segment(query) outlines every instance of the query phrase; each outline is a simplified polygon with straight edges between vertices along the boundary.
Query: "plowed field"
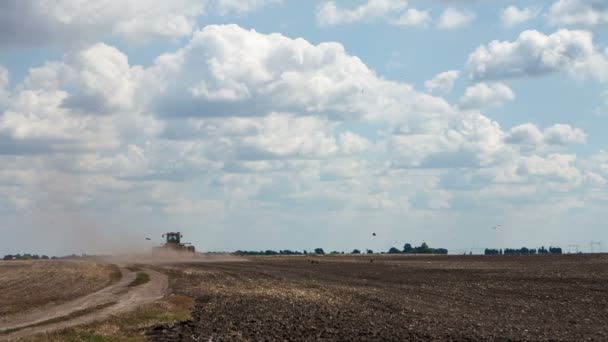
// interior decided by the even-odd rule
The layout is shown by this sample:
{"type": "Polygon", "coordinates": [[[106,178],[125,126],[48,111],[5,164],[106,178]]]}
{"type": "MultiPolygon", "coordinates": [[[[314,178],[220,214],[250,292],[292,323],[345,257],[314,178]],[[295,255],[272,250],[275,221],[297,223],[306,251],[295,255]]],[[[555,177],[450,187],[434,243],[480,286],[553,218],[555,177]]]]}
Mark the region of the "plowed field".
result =
{"type": "Polygon", "coordinates": [[[355,340],[523,341],[556,340],[579,341],[589,340],[608,341],[608,257],[601,255],[544,256],[503,256],[491,257],[469,256],[430,256],[290,257],[252,258],[247,262],[177,264],[163,267],[162,271],[169,275],[171,292],[196,298],[191,320],[152,327],[146,333],[154,341],[288,340],[355,340]]]}

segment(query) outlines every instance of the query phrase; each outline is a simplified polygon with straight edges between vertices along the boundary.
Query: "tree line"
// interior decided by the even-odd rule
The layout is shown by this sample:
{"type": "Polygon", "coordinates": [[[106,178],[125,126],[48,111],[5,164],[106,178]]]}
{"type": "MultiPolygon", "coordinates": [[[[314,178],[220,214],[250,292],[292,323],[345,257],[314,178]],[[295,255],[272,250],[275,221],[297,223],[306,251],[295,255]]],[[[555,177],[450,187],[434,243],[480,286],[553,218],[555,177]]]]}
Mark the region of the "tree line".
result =
{"type": "Polygon", "coordinates": [[[23,254],[7,254],[1,259],[6,261],[15,260],[39,260],[72,259],[95,257],[95,255],[91,255],[83,254],[80,255],[74,254],[60,257],[43,255],[25,253],[23,254]]]}
{"type": "Polygon", "coordinates": [[[562,254],[562,249],[559,247],[549,247],[547,250],[544,246],[537,249],[531,249],[524,247],[517,249],[510,248],[502,249],[492,249],[486,248],[483,255],[524,255],[547,254],[562,254]]]}
{"type": "Polygon", "coordinates": [[[17,254],[11,255],[13,254],[8,254],[3,257],[3,260],[40,260],[57,259],[57,257],[50,257],[46,255],[30,254],[26,253],[24,254],[17,254]]]}
{"type": "MultiPolygon", "coordinates": [[[[329,254],[333,255],[340,254],[378,254],[370,249],[366,249],[362,251],[358,249],[353,249],[350,253],[346,253],[343,251],[333,251],[326,253],[323,248],[317,248],[312,251],[303,250],[302,252],[289,250],[278,250],[280,251],[270,250],[252,251],[238,250],[234,253],[238,255],[247,256],[257,256],[264,255],[268,256],[275,255],[322,255],[329,254]]],[[[420,246],[414,247],[409,243],[405,244],[402,250],[392,247],[386,252],[380,252],[379,254],[448,254],[448,250],[444,248],[430,248],[424,241],[420,246]]]]}

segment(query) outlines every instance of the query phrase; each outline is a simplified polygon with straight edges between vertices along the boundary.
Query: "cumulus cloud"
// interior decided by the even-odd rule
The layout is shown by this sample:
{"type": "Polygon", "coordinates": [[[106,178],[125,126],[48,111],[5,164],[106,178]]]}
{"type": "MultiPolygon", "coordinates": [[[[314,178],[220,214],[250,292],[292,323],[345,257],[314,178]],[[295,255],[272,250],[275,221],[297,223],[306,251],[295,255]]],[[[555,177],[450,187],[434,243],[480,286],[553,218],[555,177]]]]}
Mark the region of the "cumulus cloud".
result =
{"type": "Polygon", "coordinates": [[[558,0],[552,4],[549,10],[548,16],[550,24],[556,26],[583,26],[590,27],[604,25],[608,24],[608,6],[606,2],[602,0],[558,0]]]}
{"type": "Polygon", "coordinates": [[[348,131],[341,133],[339,137],[339,141],[342,151],[347,154],[354,154],[362,152],[366,150],[371,146],[369,140],[364,137],[348,131]]]}
{"type": "Polygon", "coordinates": [[[535,124],[529,123],[524,124],[513,127],[505,136],[505,142],[510,144],[519,145],[529,149],[536,149],[546,145],[562,146],[570,144],[582,144],[586,142],[586,134],[582,129],[573,127],[566,124],[556,124],[546,128],[542,133],[535,124]]]}
{"type": "Polygon", "coordinates": [[[233,13],[241,14],[253,11],[261,7],[277,4],[281,4],[284,0],[215,0],[214,4],[217,9],[217,12],[222,15],[233,13]]]}
{"type": "Polygon", "coordinates": [[[575,143],[586,143],[586,135],[581,129],[577,128],[573,128],[569,125],[565,124],[556,124],[544,130],[545,141],[549,144],[558,145],[563,145],[575,143]]]}
{"type": "Polygon", "coordinates": [[[518,166],[517,173],[523,176],[537,178],[541,178],[558,182],[578,182],[581,178],[581,173],[575,164],[577,157],[571,154],[551,154],[546,157],[536,156],[524,157],[518,166]]]}
{"type": "Polygon", "coordinates": [[[72,0],[63,0],[51,3],[39,0],[23,2],[15,0],[3,1],[0,8],[0,44],[37,46],[51,41],[68,42],[76,40],[91,39],[109,34],[113,34],[129,41],[143,41],[156,38],[177,38],[188,34],[193,30],[195,18],[202,14],[204,10],[204,5],[201,1],[193,0],[181,0],[168,2],[160,1],[151,2],[147,1],[133,0],[117,2],[111,1],[97,1],[93,4],[81,5],[80,1],[72,0]]]}
{"type": "Polygon", "coordinates": [[[428,92],[438,92],[449,93],[451,92],[455,82],[460,76],[460,71],[456,70],[452,70],[444,72],[438,74],[432,79],[426,81],[424,85],[428,92]]]}
{"type": "Polygon", "coordinates": [[[196,26],[196,19],[204,14],[208,8],[215,14],[245,13],[266,5],[282,2],[278,0],[179,0],[171,1],[149,0],[128,0],[122,1],[102,0],[84,5],[80,0],[62,0],[50,2],[42,0],[24,1],[9,0],[0,2],[0,45],[36,47],[58,42],[65,44],[93,42],[112,35],[133,43],[140,43],[155,39],[175,39],[191,34],[196,26]]]}
{"type": "Polygon", "coordinates": [[[514,6],[510,6],[502,10],[501,18],[502,24],[506,27],[510,28],[524,23],[536,18],[540,13],[540,8],[535,8],[527,7],[520,9],[514,6]]]}
{"type": "MultiPolygon", "coordinates": [[[[136,132],[143,137],[159,133],[163,125],[145,112],[146,102],[143,97],[138,95],[145,77],[143,68],[136,66],[130,66],[125,55],[114,47],[99,43],[82,50],[66,54],[64,60],[49,62],[39,68],[32,68],[24,80],[16,86],[14,93],[5,103],[3,114],[0,117],[0,154],[41,153],[53,153],[65,151],[76,153],[96,149],[100,150],[117,148],[123,143],[123,138],[136,132]]],[[[143,93],[149,93],[151,89],[147,89],[143,93]]]]}
{"type": "Polygon", "coordinates": [[[430,11],[426,10],[422,11],[412,8],[408,8],[406,12],[403,13],[400,17],[395,20],[391,21],[392,24],[397,26],[420,27],[425,27],[429,25],[432,20],[430,15],[430,11]]]}
{"type": "Polygon", "coordinates": [[[408,3],[404,0],[370,0],[353,9],[346,9],[338,7],[335,1],[326,1],[319,5],[316,12],[317,20],[321,26],[333,26],[358,22],[371,22],[379,20],[384,20],[393,25],[402,26],[412,26],[417,27],[422,26],[426,26],[431,20],[429,11],[422,11],[412,8],[408,8],[408,3]]]}
{"type": "Polygon", "coordinates": [[[453,30],[465,27],[469,25],[476,17],[475,13],[465,9],[459,9],[448,7],[443,12],[439,18],[437,23],[437,27],[442,30],[453,30]]]}
{"type": "Polygon", "coordinates": [[[525,146],[529,148],[536,148],[542,144],[544,140],[544,136],[537,126],[531,123],[526,123],[514,127],[508,132],[505,138],[505,141],[510,144],[520,145],[525,146]]]}
{"type": "Polygon", "coordinates": [[[466,89],[465,93],[460,100],[460,107],[464,109],[479,109],[492,106],[501,106],[506,101],[511,101],[515,99],[515,95],[511,88],[510,88],[505,84],[500,82],[486,83],[482,82],[466,89]]]}
{"type": "Polygon", "coordinates": [[[563,29],[549,35],[546,35],[534,30],[523,31],[515,41],[493,41],[487,45],[480,46],[469,56],[467,65],[471,78],[477,80],[500,79],[543,75],[562,70],[574,70],[585,66],[595,52],[591,33],[586,31],[572,31],[563,29]]]}
{"type": "MultiPolygon", "coordinates": [[[[432,208],[450,208],[456,194],[438,184],[448,170],[481,175],[471,182],[491,186],[515,182],[541,184],[547,179],[576,181],[576,159],[551,154],[566,144],[584,142],[584,131],[559,125],[540,131],[536,126],[503,131],[497,122],[483,115],[477,108],[509,100],[508,86],[489,82],[473,86],[467,102],[479,104],[465,110],[441,98],[417,91],[412,85],[382,78],[338,43],[327,42],[316,44],[278,34],[264,34],[234,25],[211,25],[194,32],[191,39],[175,51],[163,54],[148,67],[131,64],[123,51],[102,42],[68,50],[63,58],[32,68],[24,79],[11,88],[7,104],[0,113],[0,209],[34,207],[43,202],[115,209],[118,196],[122,207],[156,213],[213,217],[232,210],[240,215],[248,210],[257,218],[263,210],[273,218],[294,210],[379,210],[403,213],[432,208]],[[61,202],[42,197],[44,185],[60,195],[61,202]],[[524,150],[521,144],[538,144],[540,148],[524,150]]],[[[425,84],[429,92],[449,92],[459,73],[453,70],[440,74],[425,84]]],[[[591,173],[602,177],[598,169],[590,169],[581,177],[592,178],[591,173]]]]}

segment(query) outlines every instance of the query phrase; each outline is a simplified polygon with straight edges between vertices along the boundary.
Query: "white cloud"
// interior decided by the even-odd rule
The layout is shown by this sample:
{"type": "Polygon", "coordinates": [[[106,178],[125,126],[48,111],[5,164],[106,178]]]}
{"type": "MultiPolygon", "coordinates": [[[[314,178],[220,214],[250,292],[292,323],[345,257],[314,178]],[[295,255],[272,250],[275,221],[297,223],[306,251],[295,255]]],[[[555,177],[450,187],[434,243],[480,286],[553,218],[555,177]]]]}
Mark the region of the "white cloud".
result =
{"type": "Polygon", "coordinates": [[[332,26],[357,22],[361,21],[368,22],[376,19],[383,18],[392,13],[406,9],[408,4],[406,0],[369,0],[365,3],[360,5],[354,9],[343,9],[338,7],[335,1],[322,2],[317,9],[317,19],[320,24],[324,26],[332,26]]]}
{"type": "Polygon", "coordinates": [[[560,30],[550,35],[545,35],[535,30],[529,30],[521,33],[516,41],[493,41],[489,44],[480,46],[469,56],[467,65],[471,78],[476,80],[499,79],[542,75],[563,70],[573,70],[586,66],[588,61],[594,54],[594,49],[591,32],[581,31],[560,30]]]}
{"type": "MultiPolygon", "coordinates": [[[[562,153],[568,144],[585,142],[584,131],[563,124],[541,130],[531,124],[504,132],[498,124],[474,108],[510,100],[514,95],[506,85],[490,82],[472,86],[466,102],[477,104],[466,111],[438,97],[416,91],[411,84],[384,79],[337,43],[312,44],[303,39],[292,39],[281,34],[264,34],[231,25],[212,25],[195,32],[192,38],[176,51],[159,56],[149,68],[130,64],[126,54],[101,42],[78,50],[68,49],[63,59],[49,62],[30,70],[26,78],[11,89],[5,109],[0,112],[0,210],[64,206],[78,209],[91,208],[102,213],[126,208],[138,216],[143,212],[188,216],[194,213],[210,218],[229,214],[231,219],[254,222],[261,217],[280,218],[308,214],[312,211],[337,212],[344,217],[365,210],[382,210],[382,216],[411,215],[437,207],[449,212],[468,197],[486,204],[499,202],[505,197],[532,197],[549,182],[564,187],[579,183],[600,184],[605,177],[601,160],[582,170],[576,158],[562,153]],[[456,191],[439,182],[447,172],[462,174],[462,187],[456,191]]],[[[430,92],[450,91],[459,73],[453,69],[424,83],[430,92]]]]}
{"type": "Polygon", "coordinates": [[[344,153],[349,154],[354,154],[362,152],[366,150],[370,147],[370,142],[366,138],[351,132],[347,131],[340,134],[339,139],[340,146],[344,153]]]}
{"type": "Polygon", "coordinates": [[[68,53],[62,61],[47,62],[44,66],[31,69],[28,75],[16,88],[13,94],[5,103],[3,113],[0,117],[0,154],[54,153],[61,152],[79,153],[93,149],[102,150],[118,148],[128,136],[132,140],[136,132],[140,139],[158,134],[162,128],[162,123],[146,113],[144,108],[147,104],[146,96],[152,95],[153,86],[142,92],[142,85],[147,78],[142,67],[131,67],[125,55],[113,47],[100,43],[82,50],[68,53]]]}
{"type": "Polygon", "coordinates": [[[536,18],[540,13],[540,8],[535,8],[527,7],[520,9],[514,6],[510,6],[502,10],[501,18],[502,24],[506,27],[510,28],[524,23],[536,18]]]}
{"type": "Polygon", "coordinates": [[[505,142],[510,144],[519,145],[531,150],[549,146],[562,146],[570,144],[582,144],[586,142],[586,134],[581,128],[574,128],[566,124],[556,124],[546,128],[542,133],[535,124],[527,123],[512,128],[505,136],[505,142]]]}
{"type": "Polygon", "coordinates": [[[50,2],[43,0],[22,1],[18,0],[8,0],[0,2],[0,46],[4,45],[36,47],[59,42],[65,44],[74,45],[95,42],[112,35],[133,43],[141,43],[156,39],[177,39],[191,34],[195,28],[197,18],[204,15],[206,10],[222,15],[234,13],[241,14],[255,10],[260,7],[281,2],[281,0],[174,0],[170,1],[154,0],[127,0],[121,1],[101,0],[86,4],[79,0],[61,0],[50,2]]]}
{"type": "Polygon", "coordinates": [[[460,77],[460,71],[456,70],[452,70],[444,72],[437,74],[433,79],[425,81],[425,87],[427,91],[432,93],[437,92],[449,93],[452,91],[455,81],[460,77]]]}
{"type": "Polygon", "coordinates": [[[543,143],[544,139],[543,133],[539,130],[537,126],[531,123],[526,123],[514,127],[506,134],[505,141],[510,144],[520,145],[524,146],[528,148],[535,149],[543,143]]]}
{"type": "Polygon", "coordinates": [[[384,20],[392,25],[399,26],[422,27],[427,26],[431,20],[429,11],[422,11],[412,8],[408,8],[408,2],[404,0],[369,0],[365,3],[360,5],[353,9],[346,9],[338,7],[335,1],[327,1],[320,4],[317,9],[316,14],[318,23],[323,26],[333,26],[361,22],[373,22],[379,20],[384,20]]]}
{"type": "Polygon", "coordinates": [[[62,0],[51,3],[39,0],[25,2],[10,0],[0,4],[0,33],[0,44],[21,45],[33,45],[44,44],[52,41],[67,42],[90,39],[112,34],[127,40],[139,42],[157,38],[176,38],[189,34],[193,30],[195,18],[204,12],[204,3],[198,0],[158,1],[149,1],[133,0],[117,2],[106,0],[88,4],[84,7],[79,0],[62,0]]]}
{"type": "Polygon", "coordinates": [[[391,23],[397,26],[420,27],[425,27],[429,25],[432,20],[430,15],[430,11],[426,10],[422,11],[412,8],[410,8],[405,12],[398,18],[391,23]]]}
{"type": "Polygon", "coordinates": [[[517,170],[518,174],[529,177],[542,178],[552,181],[561,182],[577,182],[581,180],[581,174],[575,164],[576,156],[571,154],[551,154],[546,157],[534,156],[526,157],[522,158],[521,162],[517,170]]]}
{"type": "Polygon", "coordinates": [[[549,10],[548,16],[550,24],[556,26],[581,26],[590,27],[608,24],[608,6],[606,2],[602,0],[558,0],[553,4],[549,10]]]}
{"type": "Polygon", "coordinates": [[[569,125],[565,124],[556,124],[544,130],[545,141],[549,144],[556,145],[563,145],[575,143],[580,144],[586,142],[586,135],[581,129],[577,128],[573,128],[569,125]]]}
{"type": "Polygon", "coordinates": [[[462,28],[468,26],[476,17],[475,13],[465,9],[459,9],[448,7],[444,11],[438,20],[437,27],[442,30],[452,30],[462,28]]]}
{"type": "Polygon", "coordinates": [[[241,14],[253,11],[257,9],[265,6],[277,4],[281,4],[284,0],[215,0],[215,5],[217,8],[217,12],[222,15],[233,13],[241,14]]]}
{"type": "Polygon", "coordinates": [[[511,101],[515,99],[515,93],[505,84],[500,82],[486,83],[482,82],[466,89],[465,93],[460,100],[460,107],[464,109],[480,109],[492,106],[502,106],[505,101],[511,101]]]}

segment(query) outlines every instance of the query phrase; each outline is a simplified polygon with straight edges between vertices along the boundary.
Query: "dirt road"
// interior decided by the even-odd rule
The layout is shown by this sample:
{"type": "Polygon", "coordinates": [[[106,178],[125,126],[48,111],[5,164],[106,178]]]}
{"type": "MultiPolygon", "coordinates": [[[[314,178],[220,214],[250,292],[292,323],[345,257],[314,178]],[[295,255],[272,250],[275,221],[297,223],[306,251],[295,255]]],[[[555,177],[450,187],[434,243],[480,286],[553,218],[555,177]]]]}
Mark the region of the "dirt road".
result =
{"type": "Polygon", "coordinates": [[[166,291],[168,282],[166,275],[147,268],[135,271],[121,266],[120,271],[122,275],[121,279],[116,283],[93,293],[56,306],[52,306],[32,312],[0,318],[0,340],[9,340],[21,338],[35,334],[55,330],[99,320],[134,308],[154,301],[162,297],[166,291]],[[148,274],[149,280],[141,285],[133,286],[138,273],[148,274]]]}

